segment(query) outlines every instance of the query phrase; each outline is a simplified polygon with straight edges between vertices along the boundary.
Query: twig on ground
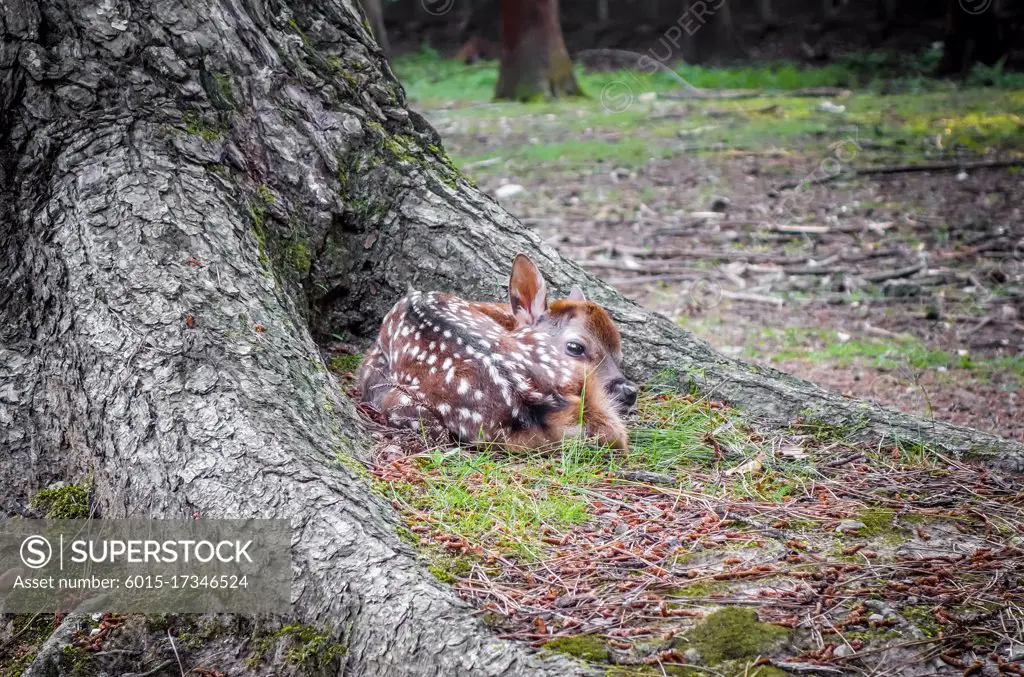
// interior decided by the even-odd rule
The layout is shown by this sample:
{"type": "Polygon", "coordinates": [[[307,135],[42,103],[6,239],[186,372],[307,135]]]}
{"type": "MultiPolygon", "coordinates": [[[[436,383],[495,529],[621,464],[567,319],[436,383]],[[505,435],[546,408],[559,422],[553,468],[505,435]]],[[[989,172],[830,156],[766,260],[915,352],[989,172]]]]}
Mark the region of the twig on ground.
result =
{"type": "Polygon", "coordinates": [[[728,290],[723,290],[721,293],[722,297],[727,299],[741,301],[770,305],[780,307],[785,304],[784,299],[780,298],[748,292],[735,292],[728,290]]]}
{"type": "Polygon", "coordinates": [[[684,282],[700,279],[700,276],[696,276],[692,274],[660,274],[658,275],[653,275],[619,278],[611,278],[606,280],[607,283],[616,287],[623,287],[638,286],[646,284],[684,282]]]}
{"type": "Polygon", "coordinates": [[[900,268],[867,274],[862,277],[865,281],[874,283],[886,281],[892,279],[898,279],[908,277],[924,269],[924,263],[920,262],[915,264],[900,268]]]}
{"type": "Polygon", "coordinates": [[[794,673],[803,674],[841,675],[845,672],[841,669],[818,664],[784,661],[770,661],[771,665],[785,671],[794,673]]]}
{"type": "Polygon", "coordinates": [[[974,162],[952,162],[905,164],[855,168],[847,172],[841,172],[832,176],[811,179],[805,178],[780,184],[775,190],[780,191],[795,188],[805,183],[812,183],[816,185],[821,185],[843,179],[851,179],[859,176],[886,175],[890,174],[941,171],[964,171],[978,169],[1001,168],[1017,166],[1024,166],[1024,158],[1015,160],[998,160],[974,162]]]}
{"type": "Polygon", "coordinates": [[[165,660],[149,670],[139,673],[124,673],[121,677],[151,677],[161,672],[170,667],[174,664],[174,661],[169,660],[165,660]]]}
{"type": "Polygon", "coordinates": [[[170,629],[167,629],[167,635],[172,649],[178,664],[181,677],[185,677],[185,672],[178,652],[175,644],[174,639],[170,632],[170,629]]]}
{"type": "Polygon", "coordinates": [[[1015,166],[1024,166],[1024,158],[1014,160],[998,160],[971,162],[946,162],[892,165],[856,169],[856,173],[862,175],[878,175],[900,173],[939,171],[947,171],[995,168],[1003,168],[1015,166]]]}
{"type": "Polygon", "coordinates": [[[770,229],[775,232],[786,234],[825,234],[830,233],[832,229],[826,226],[802,225],[773,224],[770,229]]]}

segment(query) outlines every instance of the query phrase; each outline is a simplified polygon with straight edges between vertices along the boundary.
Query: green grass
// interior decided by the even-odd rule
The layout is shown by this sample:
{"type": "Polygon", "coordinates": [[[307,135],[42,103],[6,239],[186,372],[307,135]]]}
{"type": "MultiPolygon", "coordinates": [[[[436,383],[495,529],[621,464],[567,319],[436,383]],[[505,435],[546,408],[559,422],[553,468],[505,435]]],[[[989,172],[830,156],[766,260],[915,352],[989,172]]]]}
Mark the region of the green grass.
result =
{"type": "Polygon", "coordinates": [[[1003,375],[1024,384],[1024,355],[987,358],[978,358],[929,347],[914,339],[878,338],[852,338],[841,342],[836,331],[804,327],[791,327],[784,330],[764,329],[761,337],[782,344],[772,355],[772,361],[805,360],[827,362],[846,368],[859,362],[875,368],[888,370],[905,367],[921,370],[930,370],[940,368],[966,370],[984,381],[998,375],[1003,375]]]}
{"type": "Polygon", "coordinates": [[[638,400],[637,410],[643,426],[632,430],[629,459],[636,468],[665,472],[694,464],[709,468],[715,460],[715,449],[711,439],[713,435],[719,446],[743,455],[748,440],[741,427],[731,424],[726,411],[711,409],[701,399],[696,401],[669,393],[647,393],[638,400]]]}
{"type": "MultiPolygon", "coordinates": [[[[693,394],[682,394],[672,388],[680,378],[668,373],[648,384],[640,396],[635,416],[630,419],[630,450],[625,453],[570,438],[550,450],[525,452],[492,447],[480,449],[432,448],[404,462],[407,469],[396,475],[378,474],[376,486],[403,510],[409,528],[402,531],[406,539],[419,547],[429,569],[442,581],[452,583],[469,575],[475,566],[490,567],[497,557],[532,563],[550,557],[559,540],[595,516],[595,501],[606,492],[608,482],[620,487],[649,481],[671,485],[711,498],[739,499],[778,504],[811,494],[820,476],[812,449],[823,443],[841,442],[855,432],[855,426],[805,425],[790,442],[766,439],[747,426],[736,411],[693,394]],[[631,474],[639,471],[661,475],[656,478],[631,474]],[[805,438],[811,449],[801,447],[805,438]]],[[[779,332],[787,341],[819,341],[822,359],[890,359],[891,351],[909,347],[880,341],[837,342],[835,331],[817,329],[779,332]]],[[[950,357],[918,347],[914,360],[920,365],[936,365],[950,357]]],[[[900,445],[908,461],[925,465],[932,460],[926,449],[900,445]]]]}
{"type": "Polygon", "coordinates": [[[560,531],[587,520],[587,499],[574,489],[594,480],[608,461],[601,449],[579,454],[570,443],[561,453],[548,457],[537,456],[525,458],[505,455],[496,450],[470,451],[459,449],[437,449],[421,458],[420,464],[426,478],[424,485],[405,494],[412,505],[438,518],[446,532],[476,542],[491,540],[496,547],[528,560],[534,559],[540,553],[541,527],[560,531]]]}
{"type": "Polygon", "coordinates": [[[799,148],[801,153],[822,159],[840,151],[846,164],[860,166],[887,162],[897,154],[906,162],[934,161],[951,154],[984,155],[993,150],[1024,152],[1024,93],[995,91],[978,94],[947,93],[881,98],[871,95],[855,95],[843,100],[849,112],[841,118],[818,110],[814,99],[788,97],[694,104],[683,118],[660,118],[645,104],[636,104],[626,111],[608,112],[597,101],[562,103],[556,119],[550,119],[559,104],[514,105],[500,103],[486,109],[464,109],[443,114],[459,130],[449,134],[446,144],[457,167],[499,158],[499,163],[473,169],[474,173],[549,172],[554,168],[574,171],[584,168],[605,171],[612,167],[639,168],[656,159],[687,155],[712,155],[742,150],[755,151],[776,148],[799,148]],[[481,153],[477,138],[503,136],[500,150],[481,153]],[[999,112],[979,110],[990,105],[999,112]],[[771,106],[778,106],[770,113],[761,112],[771,106]],[[714,110],[713,120],[703,114],[714,110]],[[687,136],[687,130],[698,130],[697,134],[687,136]]]}

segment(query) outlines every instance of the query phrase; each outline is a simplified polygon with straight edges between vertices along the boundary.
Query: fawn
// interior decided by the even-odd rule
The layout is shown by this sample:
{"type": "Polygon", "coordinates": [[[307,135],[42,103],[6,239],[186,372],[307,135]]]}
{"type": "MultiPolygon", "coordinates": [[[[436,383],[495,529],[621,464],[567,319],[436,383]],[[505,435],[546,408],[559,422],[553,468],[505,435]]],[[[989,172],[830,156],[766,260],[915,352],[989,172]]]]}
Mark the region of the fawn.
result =
{"type": "Polygon", "coordinates": [[[448,432],[462,442],[493,442],[517,447],[538,448],[568,436],[590,436],[617,449],[627,450],[628,436],[619,415],[627,413],[636,402],[637,387],[622,375],[621,337],[606,310],[585,298],[577,285],[567,298],[548,303],[545,282],[534,262],[520,253],[514,260],[509,282],[509,303],[468,302],[452,294],[412,291],[397,303],[386,316],[375,345],[365,356],[356,376],[362,399],[387,417],[389,423],[439,435],[448,432]]]}

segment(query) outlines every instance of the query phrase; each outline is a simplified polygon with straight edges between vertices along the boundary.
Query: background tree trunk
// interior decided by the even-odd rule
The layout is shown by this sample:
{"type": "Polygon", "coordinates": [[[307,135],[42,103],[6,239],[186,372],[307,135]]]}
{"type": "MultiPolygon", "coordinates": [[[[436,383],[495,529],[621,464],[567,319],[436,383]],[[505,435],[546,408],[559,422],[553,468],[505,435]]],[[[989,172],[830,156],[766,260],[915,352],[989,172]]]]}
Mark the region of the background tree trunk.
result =
{"type": "Polygon", "coordinates": [[[384,22],[383,7],[382,0],[360,0],[360,4],[370,24],[373,35],[385,55],[389,55],[390,49],[388,42],[386,28],[384,22]]]}
{"type": "Polygon", "coordinates": [[[670,368],[687,384],[742,407],[759,424],[787,423],[800,415],[853,426],[862,437],[929,442],[940,450],[1021,469],[1022,445],[962,428],[919,420],[864,403],[851,402],[791,377],[724,358],[665,319],[646,312],[560,257],[454,171],[429,124],[405,107],[405,97],[351,2],[168,0],[158,5],[122,3],[111,8],[70,0],[8,0],[0,30],[0,417],[0,506],[7,515],[20,511],[28,495],[51,480],[92,474],[97,508],[103,517],[278,517],[293,521],[294,611],[298,620],[332,628],[349,649],[345,670],[349,675],[583,675],[581,668],[495,639],[446,588],[429,576],[396,537],[392,512],[359,478],[353,458],[366,456],[372,440],[319,357],[315,339],[339,333],[369,338],[387,309],[409,286],[452,290],[473,298],[499,298],[507,265],[518,250],[535,257],[555,290],[566,291],[573,280],[610,308],[624,333],[628,371],[639,380],[670,368]]]}
{"type": "Polygon", "coordinates": [[[777,26],[776,18],[772,6],[772,0],[757,0],[758,17],[763,27],[767,29],[777,26]]]}
{"type": "Polygon", "coordinates": [[[575,79],[570,58],[563,40],[559,19],[558,0],[501,0],[501,53],[499,75],[495,96],[499,99],[526,101],[549,97],[578,96],[582,93],[575,79]]]}
{"type": "Polygon", "coordinates": [[[938,67],[938,75],[966,75],[976,61],[991,66],[1008,54],[1009,48],[1004,29],[999,19],[999,0],[946,0],[946,27],[942,58],[938,67]]]}
{"type": "Polygon", "coordinates": [[[689,36],[687,43],[687,62],[703,64],[716,64],[740,57],[743,53],[732,17],[729,0],[684,0],[681,24],[689,36]]]}

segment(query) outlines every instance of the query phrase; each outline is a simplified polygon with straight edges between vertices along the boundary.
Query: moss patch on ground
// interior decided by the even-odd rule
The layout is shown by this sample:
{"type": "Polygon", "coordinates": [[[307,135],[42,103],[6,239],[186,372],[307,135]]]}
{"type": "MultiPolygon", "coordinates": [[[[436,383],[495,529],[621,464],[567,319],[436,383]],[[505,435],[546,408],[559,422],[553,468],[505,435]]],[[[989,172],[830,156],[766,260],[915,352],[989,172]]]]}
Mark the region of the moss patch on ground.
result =
{"type": "Polygon", "coordinates": [[[549,650],[570,655],[580,659],[592,662],[605,662],[608,658],[608,649],[604,639],[593,635],[580,635],[582,636],[557,638],[546,643],[543,647],[549,650]]]}
{"type": "Polygon", "coordinates": [[[687,586],[674,589],[669,592],[668,596],[674,596],[695,599],[707,598],[714,594],[727,592],[731,587],[729,583],[714,581],[700,581],[687,586]]]}
{"type": "Polygon", "coordinates": [[[944,627],[936,620],[931,607],[924,605],[915,605],[903,608],[901,612],[904,617],[912,624],[920,630],[925,636],[930,638],[938,636],[944,627]]]}
{"type": "Polygon", "coordinates": [[[774,648],[789,635],[790,631],[785,628],[760,622],[755,611],[750,609],[729,607],[716,611],[674,644],[680,649],[695,648],[707,663],[714,665],[729,660],[738,660],[755,658],[774,648]]]}
{"type": "Polygon", "coordinates": [[[887,534],[892,532],[895,528],[894,523],[895,511],[891,509],[881,508],[868,508],[857,513],[854,519],[864,524],[864,528],[860,530],[861,535],[868,536],[887,534]]]}
{"type": "Polygon", "coordinates": [[[343,644],[333,639],[330,631],[319,631],[310,625],[291,624],[285,626],[276,632],[259,640],[254,651],[245,662],[247,667],[254,668],[260,664],[278,640],[286,641],[285,658],[288,663],[299,666],[309,671],[322,671],[334,664],[348,653],[343,644]]]}
{"type": "Polygon", "coordinates": [[[328,368],[333,372],[340,375],[344,375],[350,372],[355,372],[361,362],[362,354],[350,354],[348,355],[337,355],[329,358],[327,364],[328,368]]]}

